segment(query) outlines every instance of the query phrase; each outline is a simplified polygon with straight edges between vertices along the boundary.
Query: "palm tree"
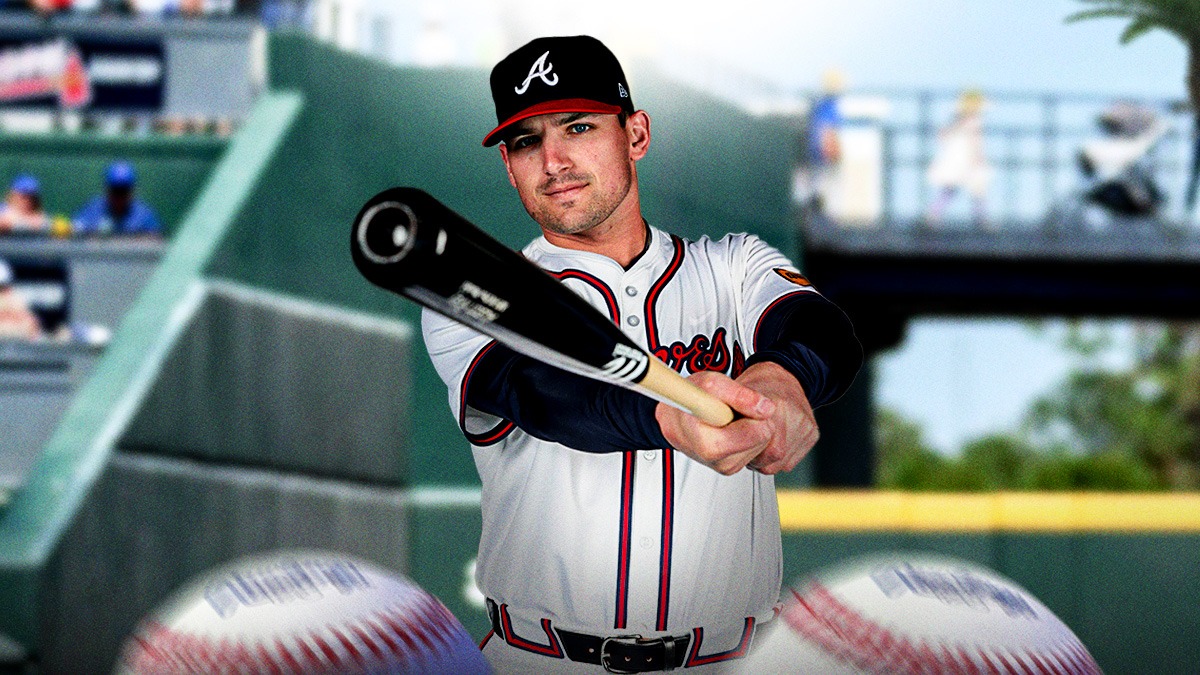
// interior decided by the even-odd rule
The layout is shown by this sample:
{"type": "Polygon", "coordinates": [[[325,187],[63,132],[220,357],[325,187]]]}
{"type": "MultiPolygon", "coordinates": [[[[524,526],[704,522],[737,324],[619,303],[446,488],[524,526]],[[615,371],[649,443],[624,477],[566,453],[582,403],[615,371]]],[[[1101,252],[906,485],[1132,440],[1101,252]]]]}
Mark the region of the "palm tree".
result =
{"type": "Polygon", "coordinates": [[[1200,180],[1200,0],[1079,0],[1094,7],[1071,15],[1065,20],[1069,22],[1097,18],[1128,18],[1130,22],[1121,35],[1120,42],[1125,44],[1156,28],[1168,31],[1183,41],[1189,52],[1186,83],[1193,116],[1194,138],[1192,162],[1186,193],[1186,204],[1190,212],[1195,203],[1197,195],[1197,185],[1200,180]]]}

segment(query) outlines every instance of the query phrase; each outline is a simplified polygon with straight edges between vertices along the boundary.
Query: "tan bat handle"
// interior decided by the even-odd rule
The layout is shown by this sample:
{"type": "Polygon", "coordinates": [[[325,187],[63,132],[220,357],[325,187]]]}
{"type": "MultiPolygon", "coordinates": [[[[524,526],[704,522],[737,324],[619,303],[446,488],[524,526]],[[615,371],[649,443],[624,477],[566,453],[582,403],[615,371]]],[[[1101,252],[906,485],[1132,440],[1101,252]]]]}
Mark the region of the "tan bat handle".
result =
{"type": "Polygon", "coordinates": [[[734,418],[733,412],[725,403],[693,384],[652,355],[649,359],[650,366],[645,376],[638,385],[656,394],[663,399],[683,409],[708,424],[720,427],[729,424],[734,418]]]}

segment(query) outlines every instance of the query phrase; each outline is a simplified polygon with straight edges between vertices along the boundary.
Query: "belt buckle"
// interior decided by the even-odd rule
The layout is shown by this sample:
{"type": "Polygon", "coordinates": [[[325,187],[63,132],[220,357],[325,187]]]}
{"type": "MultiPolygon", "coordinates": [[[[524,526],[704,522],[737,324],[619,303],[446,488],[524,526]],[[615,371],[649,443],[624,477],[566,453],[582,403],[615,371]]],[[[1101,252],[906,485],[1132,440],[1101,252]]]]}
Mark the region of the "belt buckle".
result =
{"type": "Polygon", "coordinates": [[[601,664],[607,672],[621,674],[629,674],[633,673],[644,672],[639,670],[626,670],[612,664],[611,657],[607,651],[608,646],[613,643],[624,644],[634,646],[642,643],[642,635],[629,635],[625,636],[607,637],[602,640],[600,648],[600,656],[601,664]]]}

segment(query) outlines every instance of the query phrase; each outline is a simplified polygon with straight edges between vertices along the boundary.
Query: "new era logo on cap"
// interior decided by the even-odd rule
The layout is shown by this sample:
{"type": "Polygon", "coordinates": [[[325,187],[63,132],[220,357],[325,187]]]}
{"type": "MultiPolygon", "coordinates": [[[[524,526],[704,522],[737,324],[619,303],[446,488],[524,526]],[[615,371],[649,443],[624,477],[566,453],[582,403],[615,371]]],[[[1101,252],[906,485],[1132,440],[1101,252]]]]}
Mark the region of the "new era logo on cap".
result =
{"type": "Polygon", "coordinates": [[[484,146],[492,146],[502,140],[508,127],[519,121],[536,115],[565,112],[591,112],[609,114],[634,112],[626,78],[616,57],[600,41],[588,36],[538,38],[518,49],[496,65],[491,74],[490,84],[497,115],[497,126],[484,139],[484,146]]]}

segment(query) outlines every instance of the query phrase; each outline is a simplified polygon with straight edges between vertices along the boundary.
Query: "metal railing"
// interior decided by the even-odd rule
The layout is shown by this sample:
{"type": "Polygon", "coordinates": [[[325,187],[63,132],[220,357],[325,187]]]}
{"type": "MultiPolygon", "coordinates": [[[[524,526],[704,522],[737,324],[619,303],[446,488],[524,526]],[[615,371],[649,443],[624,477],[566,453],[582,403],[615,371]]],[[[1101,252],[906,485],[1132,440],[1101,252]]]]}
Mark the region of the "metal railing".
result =
{"type": "MultiPolygon", "coordinates": [[[[981,221],[974,216],[970,197],[957,195],[936,225],[940,229],[984,229],[989,232],[1029,231],[1048,227],[1090,229],[1093,233],[1134,222],[1185,234],[1198,230],[1183,204],[1192,152],[1192,114],[1184,102],[1131,97],[1043,94],[1036,92],[1008,92],[1004,94],[987,94],[983,128],[985,156],[992,177],[984,201],[985,218],[981,221]],[[1092,184],[1080,168],[1080,151],[1086,143],[1105,137],[1098,121],[1101,113],[1118,101],[1138,104],[1153,112],[1164,132],[1139,164],[1165,198],[1153,215],[1132,218],[1102,213],[1082,222],[1090,208],[1081,193],[1092,184]]],[[[870,109],[872,114],[848,118],[845,128],[874,133],[877,146],[869,181],[876,181],[878,207],[841,225],[885,229],[903,229],[930,226],[929,209],[937,191],[926,177],[937,150],[938,134],[953,116],[959,91],[851,91],[842,98],[846,109],[870,109]]],[[[853,171],[852,167],[841,166],[841,172],[853,171]]]]}
{"type": "MultiPolygon", "coordinates": [[[[1042,224],[1065,204],[1079,199],[1078,192],[1087,182],[1080,169],[1078,155],[1084,143],[1103,135],[1096,120],[1105,109],[1118,100],[1135,103],[1154,111],[1166,129],[1147,155],[1144,166],[1167,198],[1155,217],[1161,223],[1184,227],[1191,219],[1182,206],[1191,150],[1192,116],[1186,106],[1177,101],[1102,96],[1029,93],[985,93],[988,101],[983,128],[985,155],[993,173],[987,197],[987,224],[993,229],[1025,229],[1042,224]]],[[[951,119],[959,92],[876,92],[846,96],[870,96],[886,102],[890,114],[876,122],[882,137],[882,224],[886,227],[905,227],[922,222],[935,193],[925,175],[936,154],[938,131],[951,119]]],[[[949,211],[943,224],[949,228],[972,220],[963,216],[961,197],[956,211],[949,211]]]]}
{"type": "MultiPolygon", "coordinates": [[[[1153,109],[1167,128],[1145,162],[1166,200],[1154,218],[1140,220],[1190,238],[1200,231],[1200,217],[1184,209],[1184,195],[1193,142],[1193,115],[1181,90],[1178,99],[1062,92],[990,91],[983,82],[982,92],[988,103],[983,116],[986,153],[993,174],[986,202],[988,231],[1024,231],[1044,228],[1085,186],[1076,155],[1086,141],[1102,136],[1096,119],[1107,106],[1122,100],[1153,109]]],[[[869,224],[878,229],[907,229],[921,226],[935,192],[925,175],[936,151],[938,131],[952,118],[961,90],[848,89],[842,100],[874,99],[873,109],[885,108],[885,114],[866,123],[875,125],[881,135],[879,188],[882,194],[880,212],[869,224]]],[[[700,54],[682,54],[655,65],[668,75],[757,112],[800,117],[820,92],[785,88],[754,73],[744,71],[700,54]]],[[[971,229],[974,225],[961,196],[939,225],[944,229],[971,229]]]]}

